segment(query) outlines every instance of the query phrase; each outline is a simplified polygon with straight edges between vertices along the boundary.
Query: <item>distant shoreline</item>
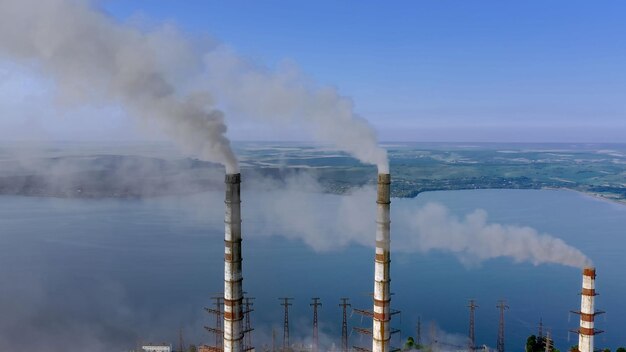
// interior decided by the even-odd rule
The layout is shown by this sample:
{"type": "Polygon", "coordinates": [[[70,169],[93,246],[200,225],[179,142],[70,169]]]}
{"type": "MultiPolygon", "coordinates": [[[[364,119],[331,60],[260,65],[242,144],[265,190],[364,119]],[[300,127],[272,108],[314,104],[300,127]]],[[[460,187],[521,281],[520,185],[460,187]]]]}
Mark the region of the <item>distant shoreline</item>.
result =
{"type": "Polygon", "coordinates": [[[612,203],[614,203],[626,206],[626,199],[619,199],[606,197],[601,194],[589,192],[581,191],[571,189],[567,189],[573,191],[574,191],[593,198],[604,201],[612,203]]]}
{"type": "MultiPolygon", "coordinates": [[[[148,195],[126,194],[98,195],[81,195],[76,193],[72,194],[48,194],[26,193],[0,193],[0,196],[31,197],[65,199],[104,200],[119,199],[137,200],[144,199],[150,199],[175,196],[179,196],[183,197],[201,192],[206,192],[215,191],[215,189],[203,189],[196,192],[191,192],[171,194],[156,194],[148,195]]],[[[626,206],[626,199],[619,199],[605,196],[599,193],[588,192],[570,188],[562,187],[545,187],[541,188],[471,188],[449,189],[433,189],[420,192],[412,196],[396,196],[393,198],[398,198],[413,199],[418,197],[420,193],[439,192],[465,191],[488,190],[554,190],[574,192],[600,201],[626,206]]],[[[334,192],[329,190],[325,190],[320,193],[340,195],[344,195],[347,193],[339,192],[334,192]]]]}
{"type": "Polygon", "coordinates": [[[579,190],[565,187],[547,187],[541,189],[550,190],[563,190],[570,191],[586,196],[599,200],[607,202],[626,206],[626,199],[620,199],[603,196],[601,193],[597,193],[579,190]]]}
{"type": "MultiPolygon", "coordinates": [[[[604,196],[599,193],[588,192],[570,188],[562,187],[544,187],[542,188],[480,188],[450,189],[430,190],[421,192],[419,193],[438,192],[461,191],[490,190],[550,190],[569,191],[602,201],[615,204],[626,206],[626,199],[618,199],[604,196]]],[[[397,197],[400,198],[416,198],[419,194],[412,197],[397,197]]]]}

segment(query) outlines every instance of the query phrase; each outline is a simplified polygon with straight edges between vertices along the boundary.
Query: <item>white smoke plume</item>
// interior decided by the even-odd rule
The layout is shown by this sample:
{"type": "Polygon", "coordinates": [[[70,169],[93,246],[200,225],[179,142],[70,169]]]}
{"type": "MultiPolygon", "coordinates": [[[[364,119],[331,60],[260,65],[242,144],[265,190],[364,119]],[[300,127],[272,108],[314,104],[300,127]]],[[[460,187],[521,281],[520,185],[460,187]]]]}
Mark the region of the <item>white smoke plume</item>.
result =
{"type": "Polygon", "coordinates": [[[207,54],[205,58],[209,76],[208,80],[215,94],[221,97],[232,109],[243,112],[248,117],[285,124],[299,122],[308,128],[317,141],[329,144],[352,155],[364,163],[377,165],[379,173],[390,173],[387,152],[379,146],[375,131],[369,123],[355,113],[353,103],[349,98],[342,96],[334,87],[319,87],[292,65],[285,65],[280,69],[274,71],[243,59],[228,48],[221,47],[207,54]]]}
{"type": "Polygon", "coordinates": [[[428,324],[427,341],[426,349],[435,352],[453,352],[466,351],[469,340],[467,336],[456,333],[452,333],[445,331],[433,321],[428,324]]]}
{"type": "Polygon", "coordinates": [[[213,101],[206,91],[186,91],[177,86],[181,79],[180,75],[190,74],[198,55],[187,40],[174,29],[167,26],[151,31],[141,31],[132,26],[118,23],[101,12],[93,9],[89,2],[68,0],[49,0],[35,1],[5,0],[0,3],[0,58],[21,63],[27,63],[53,80],[61,98],[74,104],[92,104],[96,103],[121,104],[131,115],[140,116],[149,127],[156,125],[188,151],[205,160],[224,164],[228,173],[238,172],[238,163],[225,135],[226,129],[222,113],[212,107],[213,101]],[[186,69],[180,69],[183,64],[189,65],[186,69]]]}
{"type": "MultiPolygon", "coordinates": [[[[392,247],[393,251],[409,253],[437,251],[455,254],[463,263],[470,265],[494,258],[507,257],[516,262],[528,262],[536,265],[551,263],[581,268],[592,263],[581,251],[554,236],[540,232],[530,227],[493,223],[489,223],[486,211],[477,209],[461,217],[454,216],[444,205],[432,202],[420,205],[413,202],[392,207],[392,247]]],[[[248,215],[255,218],[255,224],[262,224],[262,227],[255,227],[251,232],[299,239],[319,251],[331,250],[354,243],[372,247],[373,223],[375,216],[375,189],[371,187],[361,188],[346,196],[337,196],[333,202],[326,196],[318,194],[313,183],[301,177],[288,180],[269,193],[258,193],[244,201],[248,215]],[[271,201],[274,205],[270,208],[262,205],[271,201]]]]}
{"type": "Polygon", "coordinates": [[[212,96],[224,99],[223,104],[265,122],[272,120],[285,124],[303,122],[311,131],[316,140],[327,143],[354,156],[363,162],[376,165],[381,173],[389,173],[387,152],[379,146],[373,127],[364,119],[355,114],[352,101],[330,87],[318,87],[295,69],[287,69],[274,72],[253,64],[221,46],[208,48],[207,52],[202,52],[171,25],[149,31],[118,22],[92,7],[90,1],[70,0],[45,0],[39,1],[5,0],[0,3],[0,57],[22,63],[27,62],[53,80],[63,98],[76,104],[111,103],[121,104],[130,114],[143,117],[148,126],[156,125],[188,151],[205,160],[223,163],[229,173],[238,172],[238,164],[225,135],[226,127],[222,112],[214,108],[220,101],[213,101],[212,96]],[[197,77],[206,79],[198,84],[197,77]]]}
{"type": "Polygon", "coordinates": [[[400,217],[406,224],[413,234],[407,238],[400,250],[407,245],[411,248],[416,248],[422,251],[438,250],[458,254],[464,261],[481,261],[499,257],[506,257],[511,258],[516,262],[529,262],[535,265],[547,263],[554,263],[581,268],[591,264],[590,260],[579,250],[567,244],[562,240],[546,234],[542,234],[530,227],[489,223],[487,212],[481,209],[477,209],[461,218],[453,216],[445,206],[435,203],[429,203],[414,212],[401,212],[400,217]]]}

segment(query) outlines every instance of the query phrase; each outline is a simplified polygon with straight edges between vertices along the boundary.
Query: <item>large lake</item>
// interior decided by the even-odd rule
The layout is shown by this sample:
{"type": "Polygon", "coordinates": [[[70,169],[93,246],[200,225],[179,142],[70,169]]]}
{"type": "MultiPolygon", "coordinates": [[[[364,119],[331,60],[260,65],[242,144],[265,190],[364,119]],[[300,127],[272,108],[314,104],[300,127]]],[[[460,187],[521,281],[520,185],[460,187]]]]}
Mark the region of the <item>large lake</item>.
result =
{"type": "MultiPolygon", "coordinates": [[[[177,198],[138,200],[89,200],[11,197],[0,197],[0,351],[39,349],[50,351],[78,350],[89,345],[90,351],[125,351],[142,341],[176,343],[181,326],[187,343],[212,343],[215,339],[202,328],[215,322],[202,308],[211,305],[210,296],[222,291],[223,247],[223,206],[221,202],[202,203],[201,198],[222,198],[221,194],[177,198]]],[[[536,266],[501,258],[467,266],[451,253],[439,252],[392,253],[392,306],[403,312],[394,318],[394,325],[403,331],[394,341],[414,335],[417,318],[421,316],[423,342],[436,334],[436,338],[463,345],[468,328],[467,299],[476,299],[479,307],[476,313],[476,342],[495,347],[498,327],[497,299],[506,299],[510,308],[506,313],[506,349],[521,352],[527,336],[536,332],[540,316],[555,338],[557,347],[564,350],[578,342],[576,336],[567,332],[578,325],[578,317],[567,312],[579,309],[580,269],[551,264],[536,266]]],[[[354,307],[370,308],[373,270],[373,249],[357,244],[317,252],[294,235],[263,234],[270,219],[252,215],[251,207],[272,206],[270,194],[244,193],[244,289],[256,298],[252,322],[256,330],[252,340],[257,347],[271,342],[272,328],[276,329],[278,342],[282,339],[282,308],[277,297],[295,297],[290,315],[292,342],[307,340],[311,334],[310,297],[320,297],[323,304],[320,311],[321,337],[326,346],[339,342],[341,315],[339,297],[350,297],[354,307]]],[[[479,190],[425,193],[414,199],[393,199],[393,212],[416,203],[440,202],[460,217],[478,208],[487,210],[490,222],[526,226],[557,236],[586,253],[598,268],[597,307],[608,312],[598,320],[598,327],[607,332],[597,337],[597,347],[625,345],[626,290],[626,207],[569,191],[535,190],[479,190]]],[[[340,196],[314,194],[309,201],[329,205],[340,201],[340,196]]],[[[355,314],[350,319],[350,327],[371,324],[355,314]]],[[[351,345],[370,344],[351,332],[351,345]]]]}

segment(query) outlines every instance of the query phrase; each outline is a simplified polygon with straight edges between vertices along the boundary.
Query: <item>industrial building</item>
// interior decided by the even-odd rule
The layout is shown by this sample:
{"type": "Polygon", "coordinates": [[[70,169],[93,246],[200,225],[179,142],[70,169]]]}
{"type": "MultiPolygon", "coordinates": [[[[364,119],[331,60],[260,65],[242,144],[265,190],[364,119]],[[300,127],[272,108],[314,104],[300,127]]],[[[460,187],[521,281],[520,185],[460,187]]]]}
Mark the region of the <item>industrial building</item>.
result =
{"type": "Polygon", "coordinates": [[[161,344],[150,344],[142,345],[141,347],[143,352],[172,352],[172,345],[163,343],[161,344]]]}

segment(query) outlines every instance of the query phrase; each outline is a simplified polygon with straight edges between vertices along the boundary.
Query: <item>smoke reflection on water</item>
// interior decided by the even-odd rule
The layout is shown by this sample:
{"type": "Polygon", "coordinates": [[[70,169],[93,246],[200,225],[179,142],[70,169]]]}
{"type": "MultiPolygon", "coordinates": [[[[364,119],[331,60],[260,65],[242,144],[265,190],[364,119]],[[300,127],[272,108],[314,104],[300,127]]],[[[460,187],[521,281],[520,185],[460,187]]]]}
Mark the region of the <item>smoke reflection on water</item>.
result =
{"type": "MultiPolygon", "coordinates": [[[[182,325],[189,341],[213,341],[200,328],[213,323],[200,308],[210,304],[210,294],[221,291],[223,218],[222,192],[191,197],[144,200],[73,200],[8,197],[0,197],[0,305],[5,317],[0,323],[0,348],[52,346],[48,350],[63,350],[75,334],[76,345],[98,350],[127,348],[138,340],[175,341],[177,328],[182,325]]],[[[578,270],[552,265],[513,264],[510,259],[493,259],[478,265],[461,264],[455,257],[440,251],[425,253],[409,251],[405,250],[392,254],[393,307],[403,311],[401,321],[404,336],[412,334],[414,322],[420,314],[424,322],[434,320],[445,331],[461,333],[466,330],[465,299],[474,297],[483,306],[477,313],[477,341],[493,345],[498,320],[492,302],[504,297],[510,302],[509,316],[532,322],[543,316],[545,322],[553,327],[558,346],[566,346],[566,312],[577,307],[580,275],[578,270]]],[[[252,323],[261,329],[255,343],[264,343],[261,336],[271,336],[271,330],[261,333],[263,327],[280,326],[281,310],[276,297],[287,295],[297,297],[291,318],[304,322],[291,328],[294,341],[308,336],[309,297],[320,296],[325,304],[320,312],[324,334],[336,338],[339,332],[340,312],[333,304],[342,296],[351,296],[354,307],[370,307],[372,253],[368,240],[343,241],[340,233],[351,226],[361,226],[373,238],[372,222],[366,221],[335,230],[333,221],[321,228],[328,240],[337,239],[336,246],[324,246],[314,241],[305,246],[290,222],[277,229],[267,224],[272,218],[259,205],[287,201],[273,193],[246,192],[244,196],[244,288],[258,299],[252,323]]],[[[438,192],[420,195],[419,199],[392,200],[396,212],[434,201],[445,204],[454,216],[462,216],[468,208],[485,208],[495,223],[500,218],[510,218],[516,209],[503,209],[498,203],[504,198],[526,210],[517,214],[519,222],[547,232],[567,234],[567,242],[582,247],[587,245],[587,232],[591,229],[614,240],[624,225],[625,218],[606,214],[616,210],[609,204],[595,202],[571,192],[545,191],[474,191],[470,192],[438,192]],[[561,209],[540,206],[548,198],[551,205],[560,204],[561,209]],[[589,216],[573,219],[567,214],[583,212],[589,216]]],[[[598,307],[611,311],[622,309],[618,293],[626,289],[614,266],[622,260],[613,250],[591,247],[599,270],[598,290],[602,292],[598,307]]],[[[322,220],[340,208],[345,198],[308,192],[301,200],[294,198],[293,209],[306,205],[310,211],[328,210],[317,215],[322,220]]],[[[510,319],[507,339],[512,343],[523,340],[533,330],[510,319]]],[[[397,218],[392,227],[394,239],[403,238],[397,218]]],[[[607,333],[608,344],[617,338],[607,333]]],[[[360,324],[355,316],[350,326],[360,324]]],[[[621,328],[612,322],[611,330],[621,328]]]]}

